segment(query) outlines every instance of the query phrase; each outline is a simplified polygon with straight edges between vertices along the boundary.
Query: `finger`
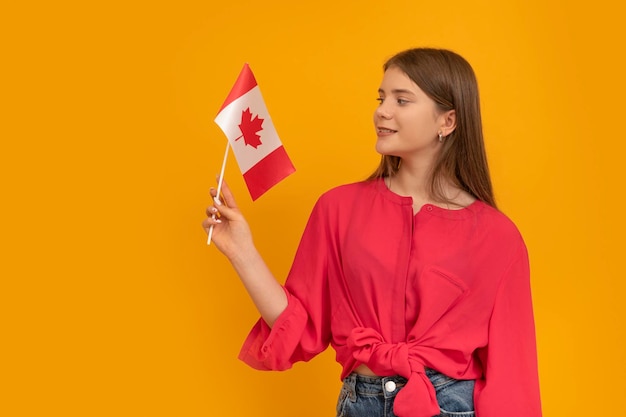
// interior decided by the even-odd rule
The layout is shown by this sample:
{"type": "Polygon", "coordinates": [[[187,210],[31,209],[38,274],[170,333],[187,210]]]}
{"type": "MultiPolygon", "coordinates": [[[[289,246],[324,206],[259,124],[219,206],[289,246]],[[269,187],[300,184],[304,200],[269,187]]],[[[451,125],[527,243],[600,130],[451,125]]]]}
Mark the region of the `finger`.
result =
{"type": "Polygon", "coordinates": [[[214,206],[210,206],[206,208],[206,213],[208,217],[212,217],[218,215],[219,213],[218,209],[214,206]]]}
{"type": "MultiPolygon", "coordinates": [[[[214,220],[222,217],[227,220],[233,220],[242,217],[238,210],[227,206],[228,205],[216,205],[207,207],[205,212],[208,217],[214,220]]],[[[221,223],[221,221],[217,221],[216,223],[221,223]]]]}
{"type": "MultiPolygon", "coordinates": [[[[217,204],[213,207],[217,210],[216,215],[223,219],[228,220],[237,220],[241,218],[241,214],[238,209],[230,207],[224,204],[217,204]]],[[[209,213],[213,214],[212,209],[209,213]]]]}
{"type": "Polygon", "coordinates": [[[216,188],[212,187],[210,187],[209,192],[210,196],[212,197],[214,201],[217,200],[216,203],[219,201],[221,202],[221,197],[218,197],[216,188]]]}
{"type": "Polygon", "coordinates": [[[234,197],[226,181],[224,180],[223,179],[222,188],[222,194],[225,202],[227,206],[233,209],[237,209],[237,205],[234,197]]]}
{"type": "Polygon", "coordinates": [[[227,218],[220,216],[212,214],[211,215],[207,215],[203,221],[203,225],[206,224],[211,225],[220,224],[227,218]]]}
{"type": "Polygon", "coordinates": [[[221,220],[219,219],[213,219],[210,217],[203,219],[202,225],[203,229],[208,233],[209,229],[213,226],[219,225],[221,222],[221,220]]]}

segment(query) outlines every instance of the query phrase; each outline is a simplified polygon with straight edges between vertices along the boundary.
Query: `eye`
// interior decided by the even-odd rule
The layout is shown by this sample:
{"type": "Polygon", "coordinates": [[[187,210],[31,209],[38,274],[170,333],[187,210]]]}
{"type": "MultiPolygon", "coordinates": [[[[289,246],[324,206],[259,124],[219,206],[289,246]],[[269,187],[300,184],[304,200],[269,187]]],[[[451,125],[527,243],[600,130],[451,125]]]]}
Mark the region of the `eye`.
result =
{"type": "Polygon", "coordinates": [[[379,105],[383,103],[384,99],[381,97],[380,97],[375,100],[379,102],[379,105]]]}
{"type": "Polygon", "coordinates": [[[397,101],[397,104],[401,105],[405,105],[405,104],[409,103],[409,101],[401,98],[399,98],[395,101],[397,101]]]}

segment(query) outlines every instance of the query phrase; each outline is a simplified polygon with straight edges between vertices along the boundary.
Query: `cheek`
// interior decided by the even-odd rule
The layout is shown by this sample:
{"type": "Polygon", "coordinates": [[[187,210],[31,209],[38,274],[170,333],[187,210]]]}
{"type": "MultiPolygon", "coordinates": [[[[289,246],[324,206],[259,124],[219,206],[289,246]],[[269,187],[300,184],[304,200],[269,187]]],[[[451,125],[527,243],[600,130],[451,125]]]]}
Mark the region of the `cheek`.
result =
{"type": "Polygon", "coordinates": [[[435,131],[436,133],[437,128],[436,124],[432,118],[428,117],[420,116],[422,117],[415,117],[411,120],[407,121],[410,125],[413,132],[418,135],[423,136],[429,136],[436,135],[435,131]]]}

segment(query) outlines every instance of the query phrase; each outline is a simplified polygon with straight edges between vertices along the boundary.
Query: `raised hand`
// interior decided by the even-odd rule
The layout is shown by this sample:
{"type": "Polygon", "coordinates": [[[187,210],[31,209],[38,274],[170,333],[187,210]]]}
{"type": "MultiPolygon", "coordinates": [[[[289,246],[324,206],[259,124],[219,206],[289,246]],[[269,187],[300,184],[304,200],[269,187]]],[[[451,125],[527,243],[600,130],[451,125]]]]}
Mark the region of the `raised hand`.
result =
{"type": "Polygon", "coordinates": [[[206,211],[207,217],[202,224],[204,229],[208,233],[211,226],[213,226],[212,241],[219,250],[232,261],[238,257],[244,256],[251,251],[254,251],[254,247],[251,232],[247,222],[238,208],[233,195],[225,180],[223,181],[222,188],[222,199],[218,198],[217,191],[213,188],[210,189],[210,193],[214,200],[214,205],[207,207],[206,211]]]}

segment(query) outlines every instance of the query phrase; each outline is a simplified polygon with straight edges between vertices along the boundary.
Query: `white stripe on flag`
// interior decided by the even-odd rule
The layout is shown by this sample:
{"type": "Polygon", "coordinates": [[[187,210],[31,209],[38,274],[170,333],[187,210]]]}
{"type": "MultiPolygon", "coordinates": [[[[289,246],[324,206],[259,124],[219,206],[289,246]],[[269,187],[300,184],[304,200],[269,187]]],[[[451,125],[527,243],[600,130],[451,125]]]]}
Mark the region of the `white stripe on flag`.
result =
{"type": "Polygon", "coordinates": [[[263,100],[259,87],[258,85],[248,92],[232,102],[221,111],[214,120],[225,134],[229,140],[239,166],[243,174],[273,151],[282,145],[263,100]],[[256,116],[263,120],[262,127],[257,133],[260,137],[261,144],[254,148],[253,146],[247,145],[239,127],[242,121],[242,113],[249,108],[253,119],[256,116]]]}

